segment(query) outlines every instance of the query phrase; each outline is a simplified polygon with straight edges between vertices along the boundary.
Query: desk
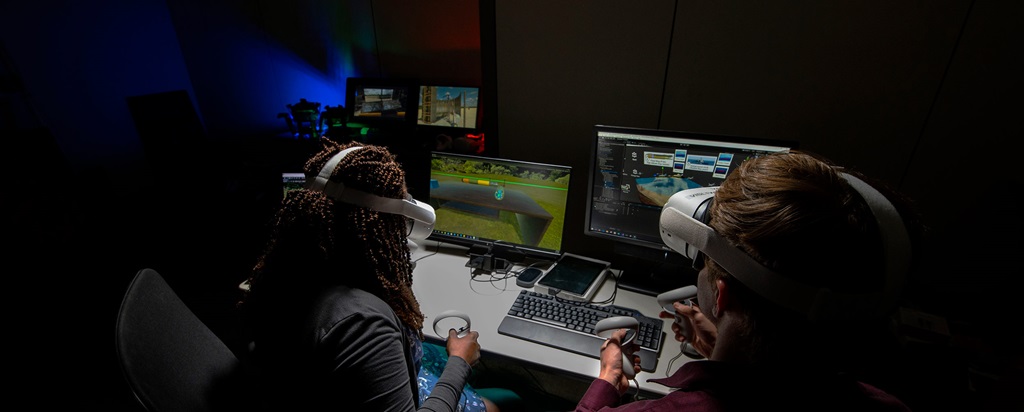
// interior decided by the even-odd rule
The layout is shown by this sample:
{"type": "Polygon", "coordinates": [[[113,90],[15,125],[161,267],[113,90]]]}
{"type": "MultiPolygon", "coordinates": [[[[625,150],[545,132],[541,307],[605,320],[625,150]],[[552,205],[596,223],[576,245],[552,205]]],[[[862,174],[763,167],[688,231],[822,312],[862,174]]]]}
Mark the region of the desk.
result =
{"type": "MultiPolygon", "coordinates": [[[[466,247],[428,242],[429,246],[420,248],[413,256],[416,266],[414,271],[413,290],[426,317],[424,333],[428,339],[443,341],[447,336],[437,336],[430,326],[436,315],[448,310],[456,310],[468,314],[471,319],[471,328],[479,333],[479,342],[484,353],[492,353],[534,364],[539,368],[557,370],[585,379],[597,378],[599,371],[599,360],[500,334],[496,331],[503,317],[523,288],[516,285],[514,278],[493,282],[475,281],[471,279],[471,269],[464,266],[469,259],[466,247]]],[[[665,318],[663,328],[665,336],[656,370],[652,373],[641,372],[637,376],[641,391],[647,395],[666,395],[670,388],[645,381],[652,378],[664,377],[671,359],[680,354],[679,345],[673,340],[670,320],[665,318]]],[[[619,289],[613,304],[634,308],[649,316],[657,318],[660,309],[653,297],[619,289]]],[[[610,297],[614,289],[614,281],[610,275],[592,300],[601,301],[610,297]]],[[[672,363],[672,372],[692,359],[683,354],[672,363]]],[[[487,279],[487,274],[476,276],[480,280],[487,279]]]]}

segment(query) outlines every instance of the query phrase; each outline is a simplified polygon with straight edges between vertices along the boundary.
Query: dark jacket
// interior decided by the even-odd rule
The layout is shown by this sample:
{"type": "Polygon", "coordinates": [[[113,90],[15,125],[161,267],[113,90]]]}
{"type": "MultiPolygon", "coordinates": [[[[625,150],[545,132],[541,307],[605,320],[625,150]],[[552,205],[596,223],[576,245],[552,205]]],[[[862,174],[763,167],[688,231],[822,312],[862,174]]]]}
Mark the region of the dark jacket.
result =
{"type": "Polygon", "coordinates": [[[689,412],[778,410],[793,411],[894,411],[905,412],[910,410],[904,404],[894,397],[873,386],[841,375],[827,376],[813,376],[794,374],[783,365],[771,368],[761,368],[750,365],[710,361],[691,361],[681,366],[672,376],[648,380],[676,389],[662,398],[625,403],[619,407],[620,398],[613,385],[601,379],[595,379],[577,406],[576,411],[685,411],[689,412]]]}

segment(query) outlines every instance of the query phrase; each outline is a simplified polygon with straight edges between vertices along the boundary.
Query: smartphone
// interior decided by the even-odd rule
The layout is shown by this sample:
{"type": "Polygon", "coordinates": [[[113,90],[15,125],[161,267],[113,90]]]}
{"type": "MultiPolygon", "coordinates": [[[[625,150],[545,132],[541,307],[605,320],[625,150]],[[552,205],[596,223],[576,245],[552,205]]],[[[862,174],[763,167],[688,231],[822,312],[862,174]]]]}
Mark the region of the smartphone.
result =
{"type": "Polygon", "coordinates": [[[544,273],[544,271],[538,268],[534,267],[528,267],[523,269],[516,278],[516,284],[521,287],[526,288],[532,288],[537,281],[544,273]]]}

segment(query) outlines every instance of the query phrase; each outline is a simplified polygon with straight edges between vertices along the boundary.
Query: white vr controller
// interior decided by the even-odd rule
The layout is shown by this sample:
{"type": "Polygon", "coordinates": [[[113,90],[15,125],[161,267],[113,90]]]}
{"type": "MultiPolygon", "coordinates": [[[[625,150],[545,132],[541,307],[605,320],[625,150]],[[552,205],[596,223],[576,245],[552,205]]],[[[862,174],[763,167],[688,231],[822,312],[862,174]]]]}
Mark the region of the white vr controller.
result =
{"type": "Polygon", "coordinates": [[[436,335],[442,338],[446,338],[448,335],[448,331],[445,327],[456,330],[458,337],[463,337],[469,333],[471,324],[469,316],[463,312],[455,310],[447,310],[437,315],[433,322],[432,327],[436,335]],[[439,331],[438,327],[442,320],[451,318],[461,319],[464,323],[463,326],[459,321],[457,327],[453,327],[457,325],[450,325],[446,323],[439,331]]]}
{"type": "Polygon", "coordinates": [[[677,314],[673,305],[676,302],[683,302],[692,306],[692,302],[689,301],[697,296],[697,287],[693,285],[689,285],[659,294],[656,298],[659,305],[664,310],[675,315],[674,323],[679,327],[680,332],[686,339],[680,344],[680,350],[689,357],[696,359],[704,358],[692,345],[694,333],[689,320],[677,314]]]}
{"type": "MultiPolygon", "coordinates": [[[[617,329],[630,328],[620,346],[624,346],[632,342],[639,333],[639,322],[636,318],[629,316],[615,316],[599,320],[595,326],[594,334],[607,340],[617,329]]],[[[623,374],[629,379],[633,379],[635,376],[634,364],[630,356],[624,351],[622,353],[623,374]]]]}

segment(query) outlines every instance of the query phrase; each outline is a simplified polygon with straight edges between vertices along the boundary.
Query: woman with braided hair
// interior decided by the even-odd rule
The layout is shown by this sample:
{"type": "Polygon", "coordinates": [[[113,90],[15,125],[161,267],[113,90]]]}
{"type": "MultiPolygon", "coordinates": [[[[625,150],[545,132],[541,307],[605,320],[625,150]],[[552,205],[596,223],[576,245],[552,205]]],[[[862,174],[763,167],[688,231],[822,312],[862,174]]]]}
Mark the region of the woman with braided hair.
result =
{"type": "Polygon", "coordinates": [[[447,357],[438,346],[422,343],[423,316],[412,290],[412,266],[407,239],[410,219],[402,214],[383,212],[340,195],[359,191],[364,198],[419,204],[408,197],[404,171],[385,147],[352,143],[341,144],[323,138],[323,149],[308,160],[303,168],[308,182],[320,181],[303,189],[289,191],[271,222],[271,236],[249,279],[250,287],[241,304],[251,336],[251,357],[259,375],[258,395],[269,409],[284,410],[336,409],[374,411],[497,411],[497,407],[466,384],[472,367],[481,357],[477,331],[461,337],[451,330],[446,345],[447,357]]]}

